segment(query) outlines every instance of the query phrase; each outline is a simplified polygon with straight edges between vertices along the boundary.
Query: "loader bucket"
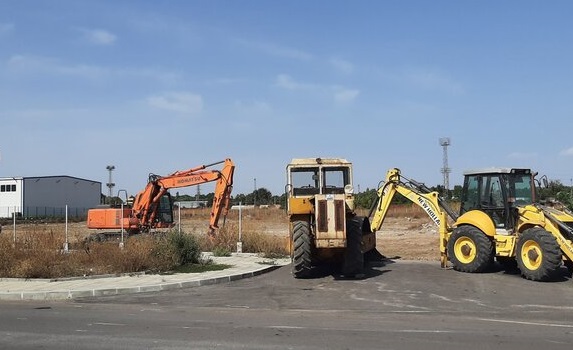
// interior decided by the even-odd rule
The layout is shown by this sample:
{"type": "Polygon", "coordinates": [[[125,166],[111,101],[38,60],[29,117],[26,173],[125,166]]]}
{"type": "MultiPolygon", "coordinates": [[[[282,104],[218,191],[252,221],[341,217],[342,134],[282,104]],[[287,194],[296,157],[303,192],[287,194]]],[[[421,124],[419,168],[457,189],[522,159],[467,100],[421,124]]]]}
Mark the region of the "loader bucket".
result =
{"type": "Polygon", "coordinates": [[[372,249],[364,253],[364,260],[370,262],[380,262],[388,260],[389,259],[382,254],[375,248],[372,249]]]}

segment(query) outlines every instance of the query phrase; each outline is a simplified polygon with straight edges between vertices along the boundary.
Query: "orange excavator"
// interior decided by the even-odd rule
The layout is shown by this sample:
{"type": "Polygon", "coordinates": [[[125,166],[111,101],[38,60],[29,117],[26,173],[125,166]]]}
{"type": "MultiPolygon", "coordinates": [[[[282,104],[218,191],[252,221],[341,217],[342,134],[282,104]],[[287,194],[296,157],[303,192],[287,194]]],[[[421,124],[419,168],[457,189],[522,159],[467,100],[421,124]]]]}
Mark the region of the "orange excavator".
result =
{"type": "Polygon", "coordinates": [[[173,213],[173,203],[168,189],[186,187],[216,181],[216,184],[211,213],[208,234],[212,237],[218,228],[218,222],[221,216],[226,217],[229,207],[235,166],[231,159],[225,159],[224,161],[203,165],[183,171],[178,171],[166,176],[150,174],[148,183],[145,189],[137,194],[132,205],[121,208],[96,208],[88,210],[87,226],[91,229],[114,230],[126,230],[128,234],[147,232],[151,229],[162,228],[170,228],[174,226],[173,213]],[[205,170],[207,168],[224,163],[222,170],[205,170]]]}

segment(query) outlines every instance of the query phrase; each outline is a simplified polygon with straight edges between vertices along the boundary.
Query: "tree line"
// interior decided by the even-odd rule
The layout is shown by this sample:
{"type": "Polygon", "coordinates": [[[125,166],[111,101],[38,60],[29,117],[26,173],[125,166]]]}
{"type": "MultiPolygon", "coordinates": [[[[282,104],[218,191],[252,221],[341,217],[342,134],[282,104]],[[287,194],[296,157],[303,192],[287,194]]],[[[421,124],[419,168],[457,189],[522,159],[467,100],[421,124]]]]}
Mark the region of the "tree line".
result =
{"type": "MultiPolygon", "coordinates": [[[[237,194],[232,196],[232,204],[235,205],[241,204],[245,205],[266,206],[279,206],[283,208],[286,206],[286,194],[274,195],[266,188],[262,187],[250,193],[244,194],[237,194]]],[[[538,186],[538,200],[542,201],[544,200],[553,199],[562,203],[571,210],[573,210],[573,186],[566,186],[558,180],[549,180],[546,186],[538,186]]],[[[377,189],[368,189],[355,194],[354,202],[357,208],[370,209],[375,202],[377,197],[377,189]]],[[[214,193],[194,195],[180,194],[178,192],[172,197],[174,202],[185,201],[199,201],[206,202],[207,207],[211,207],[214,197],[214,193]]],[[[431,191],[435,191],[439,193],[447,200],[454,202],[459,201],[462,191],[462,186],[456,185],[453,189],[446,191],[442,185],[429,187],[431,191]]],[[[396,195],[393,199],[393,204],[412,204],[409,200],[400,195],[396,195]]],[[[121,199],[115,197],[111,199],[111,203],[120,203],[121,199]]],[[[109,198],[104,203],[110,203],[109,198]]]]}

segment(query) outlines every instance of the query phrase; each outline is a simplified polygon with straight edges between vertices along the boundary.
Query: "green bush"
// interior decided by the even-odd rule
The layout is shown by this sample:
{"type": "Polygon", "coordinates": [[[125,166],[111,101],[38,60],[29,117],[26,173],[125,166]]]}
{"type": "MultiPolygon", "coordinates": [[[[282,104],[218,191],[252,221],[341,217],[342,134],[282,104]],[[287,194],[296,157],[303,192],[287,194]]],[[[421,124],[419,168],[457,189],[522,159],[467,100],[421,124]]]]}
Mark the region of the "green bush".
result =
{"type": "Polygon", "coordinates": [[[175,266],[181,266],[189,264],[196,264],[201,262],[201,250],[199,245],[194,236],[182,233],[172,232],[168,234],[166,242],[171,250],[173,262],[175,266]]]}

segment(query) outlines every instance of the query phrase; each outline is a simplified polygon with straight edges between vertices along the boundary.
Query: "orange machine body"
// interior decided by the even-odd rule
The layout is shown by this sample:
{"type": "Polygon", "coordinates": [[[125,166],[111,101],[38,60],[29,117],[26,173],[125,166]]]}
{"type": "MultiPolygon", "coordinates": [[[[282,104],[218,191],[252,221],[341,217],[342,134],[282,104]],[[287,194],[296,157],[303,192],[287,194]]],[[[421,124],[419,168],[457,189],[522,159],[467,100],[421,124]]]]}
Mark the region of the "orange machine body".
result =
{"type": "Polygon", "coordinates": [[[172,188],[186,187],[216,181],[216,184],[209,224],[209,233],[213,234],[215,230],[219,228],[218,223],[221,216],[226,216],[229,210],[235,165],[230,158],[220,162],[200,166],[183,171],[178,171],[166,176],[150,175],[148,183],[144,190],[137,194],[132,206],[126,206],[122,208],[95,208],[88,211],[87,227],[91,229],[119,230],[124,229],[133,234],[156,228],[168,228],[174,226],[172,203],[168,190],[172,188]],[[204,170],[207,168],[224,162],[222,170],[204,170]]]}

